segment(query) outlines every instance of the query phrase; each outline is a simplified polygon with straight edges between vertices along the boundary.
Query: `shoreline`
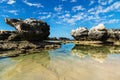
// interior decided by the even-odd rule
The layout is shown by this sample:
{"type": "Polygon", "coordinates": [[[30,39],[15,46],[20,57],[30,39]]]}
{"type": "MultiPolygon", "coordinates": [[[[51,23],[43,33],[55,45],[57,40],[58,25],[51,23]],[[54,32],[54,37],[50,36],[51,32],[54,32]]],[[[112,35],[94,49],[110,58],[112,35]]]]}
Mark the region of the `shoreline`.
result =
{"type": "Polygon", "coordinates": [[[24,54],[24,55],[29,53],[33,53],[43,50],[53,50],[61,47],[61,44],[59,43],[54,43],[42,41],[40,42],[38,42],[34,41],[36,42],[22,41],[0,41],[0,57],[7,57],[5,56],[10,57],[14,57],[18,56],[22,54],[24,54]]]}
{"type": "Polygon", "coordinates": [[[47,42],[61,43],[65,44],[68,43],[80,44],[85,45],[120,45],[120,41],[113,41],[109,40],[105,41],[85,41],[71,40],[47,40],[47,42]]]}
{"type": "Polygon", "coordinates": [[[62,44],[72,43],[76,45],[81,45],[82,47],[82,45],[86,46],[90,45],[88,46],[105,46],[103,45],[108,46],[120,46],[120,41],[104,41],[106,42],[98,41],[84,41],[68,40],[47,40],[39,42],[38,40],[38,42],[36,41],[31,42],[27,41],[1,41],[0,39],[0,57],[15,57],[20,55],[24,55],[38,52],[42,50],[53,50],[57,49],[61,47],[61,43],[62,44]]]}

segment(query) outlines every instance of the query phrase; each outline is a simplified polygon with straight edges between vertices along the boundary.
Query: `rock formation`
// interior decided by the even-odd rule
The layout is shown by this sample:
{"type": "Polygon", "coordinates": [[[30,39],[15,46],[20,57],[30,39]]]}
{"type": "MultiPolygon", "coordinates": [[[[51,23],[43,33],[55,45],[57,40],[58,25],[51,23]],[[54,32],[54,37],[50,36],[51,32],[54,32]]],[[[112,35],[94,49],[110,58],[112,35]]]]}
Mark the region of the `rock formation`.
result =
{"type": "Polygon", "coordinates": [[[0,57],[9,56],[17,56],[21,54],[25,54],[29,52],[40,51],[40,49],[53,49],[60,48],[60,45],[62,44],[58,43],[46,42],[45,39],[48,39],[49,33],[50,35],[49,29],[50,31],[49,25],[45,22],[36,20],[32,18],[26,19],[27,20],[15,19],[10,19],[6,18],[5,21],[8,24],[16,29],[16,31],[0,31],[0,57]],[[10,50],[10,54],[9,52],[10,50]]]}
{"type": "Polygon", "coordinates": [[[21,39],[19,40],[23,39],[24,40],[34,41],[38,41],[47,39],[50,33],[49,31],[50,29],[48,24],[47,23],[40,20],[41,21],[32,18],[24,19],[26,20],[18,19],[11,19],[5,18],[5,22],[9,25],[13,27],[17,30],[17,34],[11,35],[13,37],[18,37],[18,35],[21,39]]]}
{"type": "Polygon", "coordinates": [[[94,27],[89,30],[86,28],[82,27],[75,29],[77,30],[72,30],[71,33],[72,37],[76,38],[74,39],[77,40],[91,40],[95,41],[96,40],[100,41],[104,41],[108,39],[108,33],[106,28],[105,28],[104,24],[99,24],[98,26],[94,27]]]}
{"type": "Polygon", "coordinates": [[[71,33],[72,37],[73,37],[77,40],[86,40],[88,36],[88,29],[84,27],[80,27],[80,28],[75,29],[77,30],[72,30],[71,33]]]}
{"type": "Polygon", "coordinates": [[[107,30],[104,25],[105,24],[99,24],[99,25],[94,27],[89,30],[88,35],[89,39],[93,40],[97,40],[104,41],[108,39],[108,35],[107,30]]]}
{"type": "Polygon", "coordinates": [[[108,30],[109,38],[111,40],[120,40],[120,29],[110,29],[112,30],[108,30]]]}

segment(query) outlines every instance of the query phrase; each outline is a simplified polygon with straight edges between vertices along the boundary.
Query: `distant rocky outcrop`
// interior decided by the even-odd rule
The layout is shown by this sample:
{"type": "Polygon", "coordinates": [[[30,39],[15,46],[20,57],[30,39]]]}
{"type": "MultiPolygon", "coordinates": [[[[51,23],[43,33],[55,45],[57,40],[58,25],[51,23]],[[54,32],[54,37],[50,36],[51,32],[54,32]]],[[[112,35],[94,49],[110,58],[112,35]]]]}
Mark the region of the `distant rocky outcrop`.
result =
{"type": "Polygon", "coordinates": [[[88,35],[89,39],[92,40],[97,40],[104,41],[108,39],[108,35],[107,30],[104,25],[105,24],[99,24],[99,25],[94,27],[89,30],[88,35]]]}
{"type": "MultiPolygon", "coordinates": [[[[12,40],[10,39],[12,38],[13,41],[14,39],[13,38],[19,37],[20,40],[24,40],[35,41],[39,41],[47,39],[50,33],[49,31],[50,29],[49,25],[45,22],[41,20],[37,20],[32,18],[24,19],[26,20],[18,19],[11,19],[5,18],[5,22],[9,25],[13,27],[17,30],[16,33],[10,35],[8,36],[12,36],[8,39],[12,40]]],[[[6,37],[8,37],[7,35],[6,37]]]]}
{"type": "Polygon", "coordinates": [[[120,29],[110,29],[109,31],[108,29],[109,39],[112,40],[120,40],[120,29]]]}
{"type": "Polygon", "coordinates": [[[64,40],[62,41],[71,40],[69,38],[63,37],[59,37],[58,40],[64,40]]]}
{"type": "Polygon", "coordinates": [[[77,40],[86,40],[88,36],[88,29],[84,27],[80,27],[80,28],[75,29],[77,30],[72,30],[71,32],[71,36],[75,38],[77,40]]]}
{"type": "Polygon", "coordinates": [[[83,27],[77,28],[76,30],[72,30],[71,32],[71,36],[75,38],[75,40],[91,40],[96,41],[94,40],[100,41],[104,41],[108,39],[108,34],[107,30],[104,25],[105,24],[99,24],[98,26],[92,27],[89,31],[87,28],[83,27]]]}

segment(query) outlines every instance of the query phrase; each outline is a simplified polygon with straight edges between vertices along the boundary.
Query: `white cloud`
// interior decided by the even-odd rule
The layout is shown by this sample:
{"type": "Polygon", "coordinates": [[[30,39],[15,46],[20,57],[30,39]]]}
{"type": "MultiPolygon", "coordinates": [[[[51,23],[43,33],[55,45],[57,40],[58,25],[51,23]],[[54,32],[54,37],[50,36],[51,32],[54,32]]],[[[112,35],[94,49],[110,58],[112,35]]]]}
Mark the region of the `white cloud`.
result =
{"type": "Polygon", "coordinates": [[[80,5],[76,6],[75,5],[72,9],[73,13],[74,12],[82,10],[85,10],[85,8],[84,8],[80,5]]]}
{"type": "Polygon", "coordinates": [[[77,2],[77,0],[72,0],[69,2],[77,2]]]}
{"type": "Polygon", "coordinates": [[[51,17],[51,15],[49,14],[46,16],[39,16],[39,19],[46,19],[51,17]]]}
{"type": "Polygon", "coordinates": [[[95,7],[88,10],[88,13],[91,14],[98,15],[102,13],[107,13],[111,11],[115,11],[118,12],[120,8],[120,2],[116,2],[114,3],[109,6],[105,8],[104,7],[99,5],[95,7]]]}
{"type": "Polygon", "coordinates": [[[107,5],[108,1],[106,0],[107,1],[103,0],[98,0],[98,3],[102,5],[107,5]]]}
{"type": "Polygon", "coordinates": [[[112,0],[108,0],[108,4],[112,3],[114,1],[112,0]]]}
{"type": "Polygon", "coordinates": [[[63,21],[68,23],[69,24],[73,25],[77,23],[76,22],[81,20],[85,18],[86,16],[88,16],[83,13],[78,13],[70,17],[67,17],[63,18],[63,21]]]}
{"type": "Polygon", "coordinates": [[[96,2],[94,0],[90,0],[89,6],[90,5],[92,5],[96,2]]]}
{"type": "Polygon", "coordinates": [[[114,1],[112,0],[98,0],[98,3],[102,5],[107,5],[112,3],[114,1]]]}
{"type": "Polygon", "coordinates": [[[104,23],[110,24],[120,22],[120,20],[116,19],[112,19],[112,20],[105,21],[104,23]]]}
{"type": "Polygon", "coordinates": [[[24,3],[30,6],[33,6],[39,8],[40,7],[44,7],[42,4],[38,3],[31,3],[26,0],[23,0],[24,3]]]}
{"type": "Polygon", "coordinates": [[[58,5],[60,6],[54,7],[54,9],[55,11],[60,12],[62,11],[62,5],[58,5]]]}
{"type": "Polygon", "coordinates": [[[7,4],[13,4],[17,1],[14,0],[8,0],[7,4]]]}
{"type": "Polygon", "coordinates": [[[12,13],[10,14],[18,15],[18,11],[16,10],[9,10],[6,12],[12,13]]]}
{"type": "Polygon", "coordinates": [[[57,17],[61,19],[68,18],[71,16],[69,13],[67,13],[65,14],[57,17]]]}
{"type": "Polygon", "coordinates": [[[118,2],[116,2],[112,4],[112,5],[107,7],[107,8],[102,11],[104,12],[108,12],[113,10],[120,9],[120,1],[118,2]]]}
{"type": "Polygon", "coordinates": [[[51,14],[51,12],[39,12],[38,14],[44,15],[51,14]]]}

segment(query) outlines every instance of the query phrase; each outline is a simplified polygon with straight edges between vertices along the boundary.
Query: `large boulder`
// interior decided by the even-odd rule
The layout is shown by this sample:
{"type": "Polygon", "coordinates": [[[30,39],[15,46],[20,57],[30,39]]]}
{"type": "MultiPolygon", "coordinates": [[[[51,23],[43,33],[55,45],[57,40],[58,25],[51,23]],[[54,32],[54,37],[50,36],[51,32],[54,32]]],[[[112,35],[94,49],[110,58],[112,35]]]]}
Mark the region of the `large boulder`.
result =
{"type": "Polygon", "coordinates": [[[71,34],[73,38],[74,36],[75,40],[86,40],[88,36],[88,29],[84,27],[80,27],[80,28],[75,29],[77,30],[73,30],[72,29],[71,34]]]}
{"type": "Polygon", "coordinates": [[[89,39],[92,40],[97,40],[104,41],[108,39],[108,35],[107,30],[104,25],[105,24],[99,24],[99,25],[94,27],[89,30],[88,35],[89,39]]]}
{"type": "MultiPolygon", "coordinates": [[[[5,18],[5,22],[9,25],[15,28],[17,31],[19,35],[20,36],[25,40],[34,41],[38,41],[47,39],[50,33],[49,31],[50,29],[49,25],[47,23],[40,20],[32,19],[34,18],[29,18],[24,20],[20,19],[11,19],[5,18]]],[[[17,36],[18,37],[15,33],[12,37],[17,36]]]]}

